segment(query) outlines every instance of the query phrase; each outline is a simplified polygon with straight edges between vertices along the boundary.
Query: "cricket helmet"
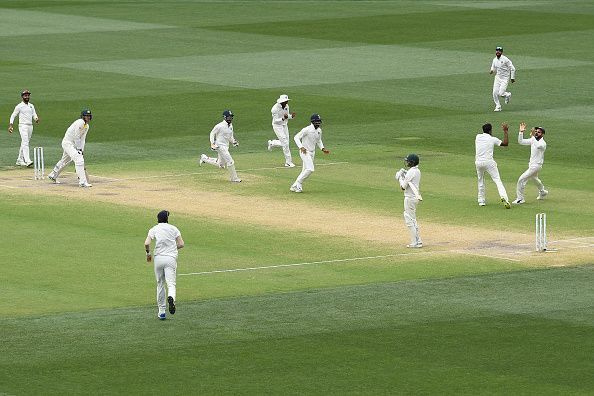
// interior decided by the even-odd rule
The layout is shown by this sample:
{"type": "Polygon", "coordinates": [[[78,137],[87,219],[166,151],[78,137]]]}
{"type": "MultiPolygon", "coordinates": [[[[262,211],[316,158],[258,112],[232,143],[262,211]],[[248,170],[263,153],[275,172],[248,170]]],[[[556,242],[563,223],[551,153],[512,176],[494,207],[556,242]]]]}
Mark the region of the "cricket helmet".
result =
{"type": "Polygon", "coordinates": [[[310,120],[313,124],[314,121],[322,122],[322,120],[319,114],[315,113],[311,115],[310,120]]]}
{"type": "Polygon", "coordinates": [[[223,115],[223,119],[227,121],[232,121],[234,116],[233,112],[231,110],[227,109],[228,110],[224,110],[222,114],[223,115]]]}
{"type": "Polygon", "coordinates": [[[413,167],[418,165],[420,161],[419,156],[413,153],[409,154],[408,154],[404,160],[405,160],[407,166],[409,167],[413,167]]]}
{"type": "Polygon", "coordinates": [[[86,108],[81,111],[81,118],[85,116],[89,116],[90,119],[92,119],[92,114],[90,109],[86,108]]]}

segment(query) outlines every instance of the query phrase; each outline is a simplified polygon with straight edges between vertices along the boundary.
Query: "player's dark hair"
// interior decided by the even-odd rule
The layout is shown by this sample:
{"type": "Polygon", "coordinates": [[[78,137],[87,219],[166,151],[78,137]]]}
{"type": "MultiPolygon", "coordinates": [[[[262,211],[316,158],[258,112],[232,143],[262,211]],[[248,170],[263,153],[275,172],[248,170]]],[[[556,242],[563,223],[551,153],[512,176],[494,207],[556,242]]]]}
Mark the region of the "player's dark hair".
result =
{"type": "Polygon", "coordinates": [[[159,223],[168,223],[169,212],[167,210],[163,210],[159,212],[157,216],[158,222],[159,223]]]}
{"type": "Polygon", "coordinates": [[[485,134],[486,133],[491,134],[492,132],[492,125],[489,123],[487,123],[482,126],[482,129],[485,134]]]}

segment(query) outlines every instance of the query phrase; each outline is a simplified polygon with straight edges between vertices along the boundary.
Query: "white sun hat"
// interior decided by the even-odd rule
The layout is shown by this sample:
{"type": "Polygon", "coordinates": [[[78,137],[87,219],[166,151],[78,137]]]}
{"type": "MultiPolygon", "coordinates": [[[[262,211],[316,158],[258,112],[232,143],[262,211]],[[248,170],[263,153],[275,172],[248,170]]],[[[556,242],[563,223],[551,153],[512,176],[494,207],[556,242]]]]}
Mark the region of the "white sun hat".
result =
{"type": "Polygon", "coordinates": [[[289,95],[283,94],[277,99],[277,101],[275,102],[280,103],[286,102],[290,100],[288,96],[289,95]]]}

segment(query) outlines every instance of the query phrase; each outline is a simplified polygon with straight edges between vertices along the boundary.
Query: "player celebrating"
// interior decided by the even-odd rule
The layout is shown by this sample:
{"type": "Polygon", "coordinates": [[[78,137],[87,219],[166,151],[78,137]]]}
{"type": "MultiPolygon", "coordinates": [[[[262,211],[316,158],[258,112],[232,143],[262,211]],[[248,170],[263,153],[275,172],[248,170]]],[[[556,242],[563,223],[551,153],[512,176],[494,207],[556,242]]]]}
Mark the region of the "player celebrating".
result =
{"type": "Polygon", "coordinates": [[[314,162],[316,145],[321,149],[324,154],[329,154],[329,150],[326,149],[322,141],[322,131],[321,126],[322,120],[319,114],[313,114],[310,118],[311,124],[303,129],[297,134],[294,136],[294,140],[300,151],[300,156],[302,160],[302,171],[299,175],[296,180],[290,188],[290,191],[297,193],[302,193],[302,184],[314,171],[314,162]]]}
{"type": "Polygon", "coordinates": [[[233,112],[230,110],[225,110],[223,113],[223,121],[215,125],[210,134],[210,139],[211,149],[218,152],[218,158],[213,158],[209,157],[202,153],[198,164],[208,163],[219,168],[228,168],[230,173],[230,182],[242,182],[235,171],[234,161],[229,152],[229,144],[232,144],[236,148],[239,144],[235,137],[232,123],[234,116],[233,112]]]}
{"type": "Polygon", "coordinates": [[[538,174],[542,168],[544,160],[544,153],[546,149],[546,143],[544,139],[545,129],[542,127],[535,127],[531,129],[530,138],[528,139],[524,139],[524,133],[526,129],[526,125],[523,121],[519,126],[518,143],[522,145],[531,145],[531,152],[528,169],[520,176],[517,183],[516,200],[513,201],[514,204],[521,204],[525,203],[524,196],[524,190],[528,180],[532,179],[537,186],[539,193],[537,197],[538,200],[542,200],[548,195],[548,191],[544,189],[544,185],[538,177],[538,174]]]}
{"type": "Polygon", "coordinates": [[[498,112],[501,111],[501,106],[499,97],[504,97],[505,104],[509,103],[511,99],[511,92],[506,92],[509,80],[513,83],[515,82],[515,68],[510,59],[503,55],[503,48],[499,46],[496,49],[496,55],[493,60],[491,65],[490,74],[496,73],[495,74],[492,96],[496,106],[494,111],[498,112]]]}
{"type": "Polygon", "coordinates": [[[268,140],[268,150],[270,151],[275,147],[282,147],[283,152],[285,159],[285,167],[295,167],[295,164],[293,163],[289,145],[289,139],[288,120],[295,118],[296,114],[295,112],[290,112],[288,104],[289,100],[288,95],[282,94],[277,100],[275,105],[271,108],[272,118],[272,127],[278,139],[272,140],[268,140]]]}
{"type": "Polygon", "coordinates": [[[504,123],[502,127],[504,133],[504,137],[503,141],[491,135],[492,133],[492,125],[488,123],[482,126],[483,133],[477,135],[475,139],[475,163],[478,180],[478,202],[479,206],[486,206],[484,173],[486,172],[490,175],[498,190],[500,198],[506,209],[510,208],[508,196],[500,177],[497,165],[493,157],[493,152],[494,146],[508,146],[508,125],[504,123]]]}

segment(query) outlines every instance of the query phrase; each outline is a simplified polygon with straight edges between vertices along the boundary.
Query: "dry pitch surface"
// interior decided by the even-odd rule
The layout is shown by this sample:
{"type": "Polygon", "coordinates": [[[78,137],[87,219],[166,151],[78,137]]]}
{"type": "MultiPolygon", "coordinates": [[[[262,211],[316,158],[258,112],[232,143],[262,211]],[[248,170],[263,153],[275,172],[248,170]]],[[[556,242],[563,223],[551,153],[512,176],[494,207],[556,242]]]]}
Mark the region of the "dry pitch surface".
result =
{"type": "MultiPolygon", "coordinates": [[[[10,169],[3,172],[3,180],[0,184],[3,194],[33,194],[73,198],[95,202],[102,202],[154,210],[166,207],[173,212],[201,218],[207,218],[231,224],[238,222],[282,230],[299,230],[318,234],[352,238],[367,243],[394,247],[394,260],[404,259],[408,255],[453,255],[478,256],[521,263],[529,267],[542,267],[586,264],[592,261],[594,237],[563,236],[556,238],[554,225],[548,225],[549,250],[545,253],[534,251],[534,232],[523,233],[427,222],[420,217],[421,232],[424,248],[412,250],[404,248],[408,239],[408,233],[403,223],[398,206],[393,216],[383,216],[361,211],[356,212],[333,208],[319,208],[290,200],[292,194],[287,190],[287,198],[280,201],[261,197],[245,196],[223,192],[201,190],[199,184],[179,183],[180,179],[206,172],[169,175],[131,175],[124,178],[95,175],[89,176],[94,186],[89,189],[79,189],[76,176],[73,172],[65,172],[59,180],[63,183],[56,185],[47,180],[32,180],[32,169],[10,169]],[[309,216],[299,216],[306,212],[309,216]]],[[[243,172],[245,183],[258,176],[243,172]]],[[[221,174],[221,183],[227,183],[225,174],[221,174]]]]}

